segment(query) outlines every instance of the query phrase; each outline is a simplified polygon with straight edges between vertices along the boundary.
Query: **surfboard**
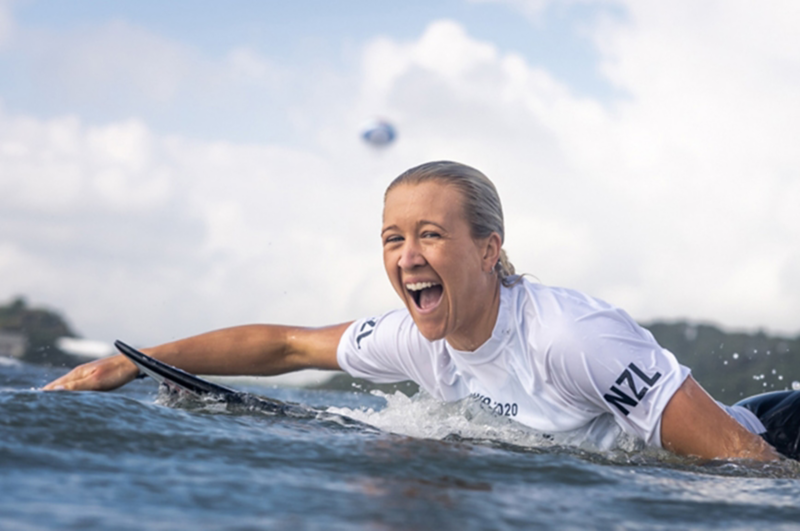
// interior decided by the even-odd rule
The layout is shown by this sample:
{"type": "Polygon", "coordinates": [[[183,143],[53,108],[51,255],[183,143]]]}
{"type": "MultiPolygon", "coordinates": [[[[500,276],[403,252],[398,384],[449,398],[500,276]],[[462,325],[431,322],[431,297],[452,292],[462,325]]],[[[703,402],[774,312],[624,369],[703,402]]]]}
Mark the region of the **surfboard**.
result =
{"type": "Polygon", "coordinates": [[[241,407],[248,410],[256,410],[277,415],[300,417],[314,416],[315,412],[309,408],[236,390],[211,382],[153,358],[132,347],[121,341],[117,340],[114,344],[117,349],[137,366],[142,373],[150,377],[173,393],[186,393],[192,396],[203,400],[224,403],[241,407]]]}

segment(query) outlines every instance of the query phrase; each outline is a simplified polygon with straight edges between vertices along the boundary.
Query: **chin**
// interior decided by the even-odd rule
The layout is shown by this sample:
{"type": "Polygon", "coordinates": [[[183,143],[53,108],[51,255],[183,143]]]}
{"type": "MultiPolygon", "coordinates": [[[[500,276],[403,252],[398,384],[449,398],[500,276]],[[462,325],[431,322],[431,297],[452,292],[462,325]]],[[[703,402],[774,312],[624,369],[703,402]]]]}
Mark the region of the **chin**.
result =
{"type": "Polygon", "coordinates": [[[443,334],[435,334],[425,333],[424,331],[420,330],[423,336],[428,340],[432,342],[438,340],[442,339],[446,336],[443,334]]]}
{"type": "Polygon", "coordinates": [[[444,330],[438,329],[432,329],[429,327],[423,325],[421,326],[419,322],[418,323],[415,318],[415,323],[417,327],[420,332],[426,339],[430,341],[434,341],[439,340],[445,338],[446,334],[444,330]]]}

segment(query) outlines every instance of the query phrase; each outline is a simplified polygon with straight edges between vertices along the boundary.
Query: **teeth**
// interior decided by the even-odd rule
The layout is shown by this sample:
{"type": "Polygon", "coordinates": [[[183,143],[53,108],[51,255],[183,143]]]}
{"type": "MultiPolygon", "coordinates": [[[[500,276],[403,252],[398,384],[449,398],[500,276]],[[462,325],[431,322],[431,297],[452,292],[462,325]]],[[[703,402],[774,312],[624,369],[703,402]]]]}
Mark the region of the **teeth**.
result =
{"type": "Polygon", "coordinates": [[[410,291],[417,291],[432,287],[439,284],[431,282],[419,282],[411,284],[406,284],[406,288],[410,291]]]}

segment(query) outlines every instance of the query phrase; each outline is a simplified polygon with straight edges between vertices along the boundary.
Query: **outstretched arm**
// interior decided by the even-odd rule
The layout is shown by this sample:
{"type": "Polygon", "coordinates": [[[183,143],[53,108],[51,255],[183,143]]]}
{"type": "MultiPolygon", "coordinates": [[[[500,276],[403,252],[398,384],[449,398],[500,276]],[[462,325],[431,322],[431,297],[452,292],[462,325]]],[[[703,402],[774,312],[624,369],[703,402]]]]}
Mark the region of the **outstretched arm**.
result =
{"type": "Polygon", "coordinates": [[[663,447],[677,454],[710,459],[747,459],[763,461],[775,460],[780,458],[776,451],[760,437],[750,432],[724,411],[690,375],[673,396],[662,414],[661,427],[661,437],[663,447]]]}
{"type": "MultiPolygon", "coordinates": [[[[141,349],[145,353],[169,364],[193,373],[211,375],[274,375],[307,368],[338,369],[336,354],[338,343],[349,323],[322,328],[306,328],[271,325],[251,325],[222,329],[147,349],[141,349]]],[[[112,390],[134,380],[139,370],[121,354],[88,363],[77,367],[67,374],[46,385],[43,390],[112,390]]]]}

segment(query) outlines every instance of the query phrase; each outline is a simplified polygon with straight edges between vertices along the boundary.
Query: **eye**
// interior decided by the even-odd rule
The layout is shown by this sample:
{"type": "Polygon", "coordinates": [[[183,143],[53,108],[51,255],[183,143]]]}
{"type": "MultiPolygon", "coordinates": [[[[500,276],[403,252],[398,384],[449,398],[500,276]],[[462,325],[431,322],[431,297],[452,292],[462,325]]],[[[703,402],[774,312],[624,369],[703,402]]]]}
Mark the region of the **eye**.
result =
{"type": "Polygon", "coordinates": [[[389,235],[384,238],[384,245],[386,245],[403,241],[403,240],[402,236],[398,235],[389,235]]]}
{"type": "Polygon", "coordinates": [[[421,235],[422,238],[431,238],[436,239],[441,238],[441,234],[438,232],[428,230],[430,231],[424,231],[421,235]]]}

